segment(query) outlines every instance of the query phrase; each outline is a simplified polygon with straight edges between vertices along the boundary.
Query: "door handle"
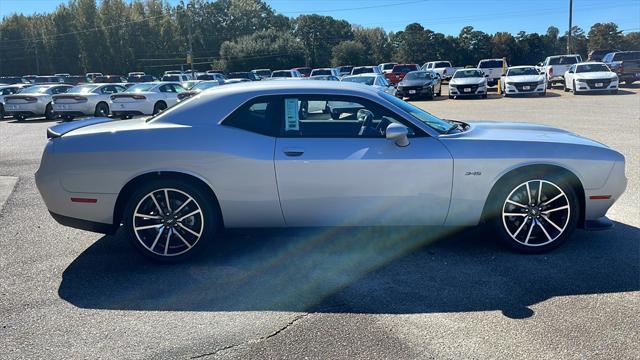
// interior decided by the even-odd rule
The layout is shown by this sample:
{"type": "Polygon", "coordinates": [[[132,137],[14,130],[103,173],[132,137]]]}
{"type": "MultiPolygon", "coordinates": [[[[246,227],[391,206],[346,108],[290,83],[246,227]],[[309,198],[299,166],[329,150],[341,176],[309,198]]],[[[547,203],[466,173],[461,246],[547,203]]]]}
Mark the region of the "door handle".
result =
{"type": "Polygon", "coordinates": [[[286,148],[284,149],[283,150],[284,154],[291,157],[296,157],[300,156],[304,154],[304,150],[297,148],[286,148]]]}

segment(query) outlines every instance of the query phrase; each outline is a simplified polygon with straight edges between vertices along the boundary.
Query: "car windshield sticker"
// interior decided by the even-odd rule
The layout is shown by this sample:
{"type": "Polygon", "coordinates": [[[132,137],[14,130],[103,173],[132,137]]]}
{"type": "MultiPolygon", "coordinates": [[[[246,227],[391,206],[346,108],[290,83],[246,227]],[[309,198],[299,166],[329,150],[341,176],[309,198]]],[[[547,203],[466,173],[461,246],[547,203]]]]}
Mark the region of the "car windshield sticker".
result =
{"type": "Polygon", "coordinates": [[[295,131],[299,131],[299,122],[298,105],[299,103],[297,98],[286,98],[285,101],[285,112],[286,116],[285,123],[285,131],[293,130],[295,131]]]}

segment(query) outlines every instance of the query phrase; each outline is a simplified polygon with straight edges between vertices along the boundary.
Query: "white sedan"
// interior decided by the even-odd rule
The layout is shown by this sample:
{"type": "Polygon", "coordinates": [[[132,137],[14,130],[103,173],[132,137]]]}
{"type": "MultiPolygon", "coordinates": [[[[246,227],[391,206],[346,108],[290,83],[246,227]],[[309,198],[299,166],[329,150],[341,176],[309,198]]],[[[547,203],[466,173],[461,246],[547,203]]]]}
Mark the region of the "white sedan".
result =
{"type": "Polygon", "coordinates": [[[152,83],[141,83],[128,88],[125,92],[111,95],[109,103],[112,115],[123,119],[130,118],[134,115],[154,115],[176,104],[178,100],[178,94],[186,91],[178,82],[154,82],[152,83]]]}
{"type": "Polygon", "coordinates": [[[501,92],[502,96],[507,96],[521,94],[537,94],[540,96],[546,96],[546,80],[545,75],[540,73],[538,69],[534,66],[515,66],[508,68],[506,74],[501,79],[501,92]]]}
{"type": "Polygon", "coordinates": [[[582,92],[600,92],[604,91],[615,95],[618,91],[619,80],[617,75],[605,64],[601,62],[585,62],[581,63],[573,64],[564,75],[564,92],[572,90],[575,95],[582,92]]]}
{"type": "Polygon", "coordinates": [[[17,93],[23,89],[27,87],[32,86],[31,84],[14,84],[12,85],[4,85],[0,86],[0,120],[4,115],[4,100],[5,96],[12,95],[17,93]]]}
{"type": "Polygon", "coordinates": [[[78,116],[93,115],[99,117],[107,117],[110,113],[110,108],[109,106],[110,96],[114,94],[123,92],[127,89],[123,85],[117,84],[85,84],[72,87],[67,93],[53,96],[53,110],[65,120],[70,120],[78,116]]]}
{"type": "Polygon", "coordinates": [[[386,79],[383,75],[376,74],[370,73],[365,73],[363,74],[346,76],[342,77],[340,81],[347,82],[352,82],[371,86],[377,89],[385,92],[395,96],[396,90],[386,79]]]}
{"type": "Polygon", "coordinates": [[[487,80],[482,71],[473,67],[472,69],[460,69],[455,72],[449,83],[449,99],[465,96],[476,96],[486,98],[487,96],[487,80]]]}
{"type": "Polygon", "coordinates": [[[67,91],[74,86],[62,84],[47,84],[45,85],[35,85],[22,90],[17,94],[5,96],[4,102],[5,114],[11,116],[20,121],[30,117],[46,116],[44,117],[49,120],[54,119],[56,115],[52,106],[52,95],[68,92],[67,91]]]}

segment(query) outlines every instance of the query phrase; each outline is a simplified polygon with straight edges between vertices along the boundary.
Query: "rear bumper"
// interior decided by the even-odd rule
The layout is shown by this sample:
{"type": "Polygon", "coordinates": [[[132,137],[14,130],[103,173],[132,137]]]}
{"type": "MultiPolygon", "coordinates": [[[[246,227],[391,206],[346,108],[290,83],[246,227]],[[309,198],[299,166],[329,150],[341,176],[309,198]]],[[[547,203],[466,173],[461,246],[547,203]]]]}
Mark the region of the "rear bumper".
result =
{"type": "Polygon", "coordinates": [[[94,106],[88,103],[82,104],[53,104],[53,109],[55,113],[62,115],[72,115],[76,116],[93,115],[94,113],[94,106]]]}
{"type": "Polygon", "coordinates": [[[83,230],[88,231],[105,234],[114,234],[117,230],[118,227],[112,224],[108,224],[75,218],[70,217],[62,215],[49,211],[51,216],[61,225],[83,230]]]}

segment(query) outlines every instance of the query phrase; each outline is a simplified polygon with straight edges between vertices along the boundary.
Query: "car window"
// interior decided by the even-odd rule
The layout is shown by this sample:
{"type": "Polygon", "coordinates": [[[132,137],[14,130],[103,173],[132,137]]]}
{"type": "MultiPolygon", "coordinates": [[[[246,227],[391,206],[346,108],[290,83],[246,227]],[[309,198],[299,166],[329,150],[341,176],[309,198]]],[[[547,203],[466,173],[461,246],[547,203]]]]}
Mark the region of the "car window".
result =
{"type": "Polygon", "coordinates": [[[355,97],[327,95],[292,95],[281,98],[281,104],[284,111],[279,113],[280,135],[286,137],[319,138],[384,138],[387,126],[392,123],[402,123],[409,127],[409,135],[415,135],[414,126],[389,110],[371,101],[355,97]]]}
{"type": "Polygon", "coordinates": [[[67,92],[70,88],[71,87],[54,87],[52,88],[51,89],[51,94],[58,94],[67,92]]]}
{"type": "Polygon", "coordinates": [[[173,92],[180,93],[181,93],[187,90],[182,86],[178,84],[172,84],[171,86],[173,90],[173,92]]]}
{"type": "Polygon", "coordinates": [[[168,93],[172,93],[176,91],[175,90],[172,85],[173,84],[166,84],[159,87],[159,89],[160,92],[168,93]]]}
{"type": "Polygon", "coordinates": [[[438,62],[434,64],[434,67],[437,68],[451,67],[451,64],[448,62],[438,62]]]}
{"type": "Polygon", "coordinates": [[[503,61],[501,60],[485,60],[481,61],[478,67],[481,68],[502,68],[503,66],[503,61]]]}
{"type": "Polygon", "coordinates": [[[272,110],[273,106],[271,105],[275,100],[268,98],[262,98],[260,99],[256,99],[242,106],[223,121],[221,125],[229,126],[260,134],[271,136],[275,136],[277,132],[277,123],[273,122],[272,110]]]}

